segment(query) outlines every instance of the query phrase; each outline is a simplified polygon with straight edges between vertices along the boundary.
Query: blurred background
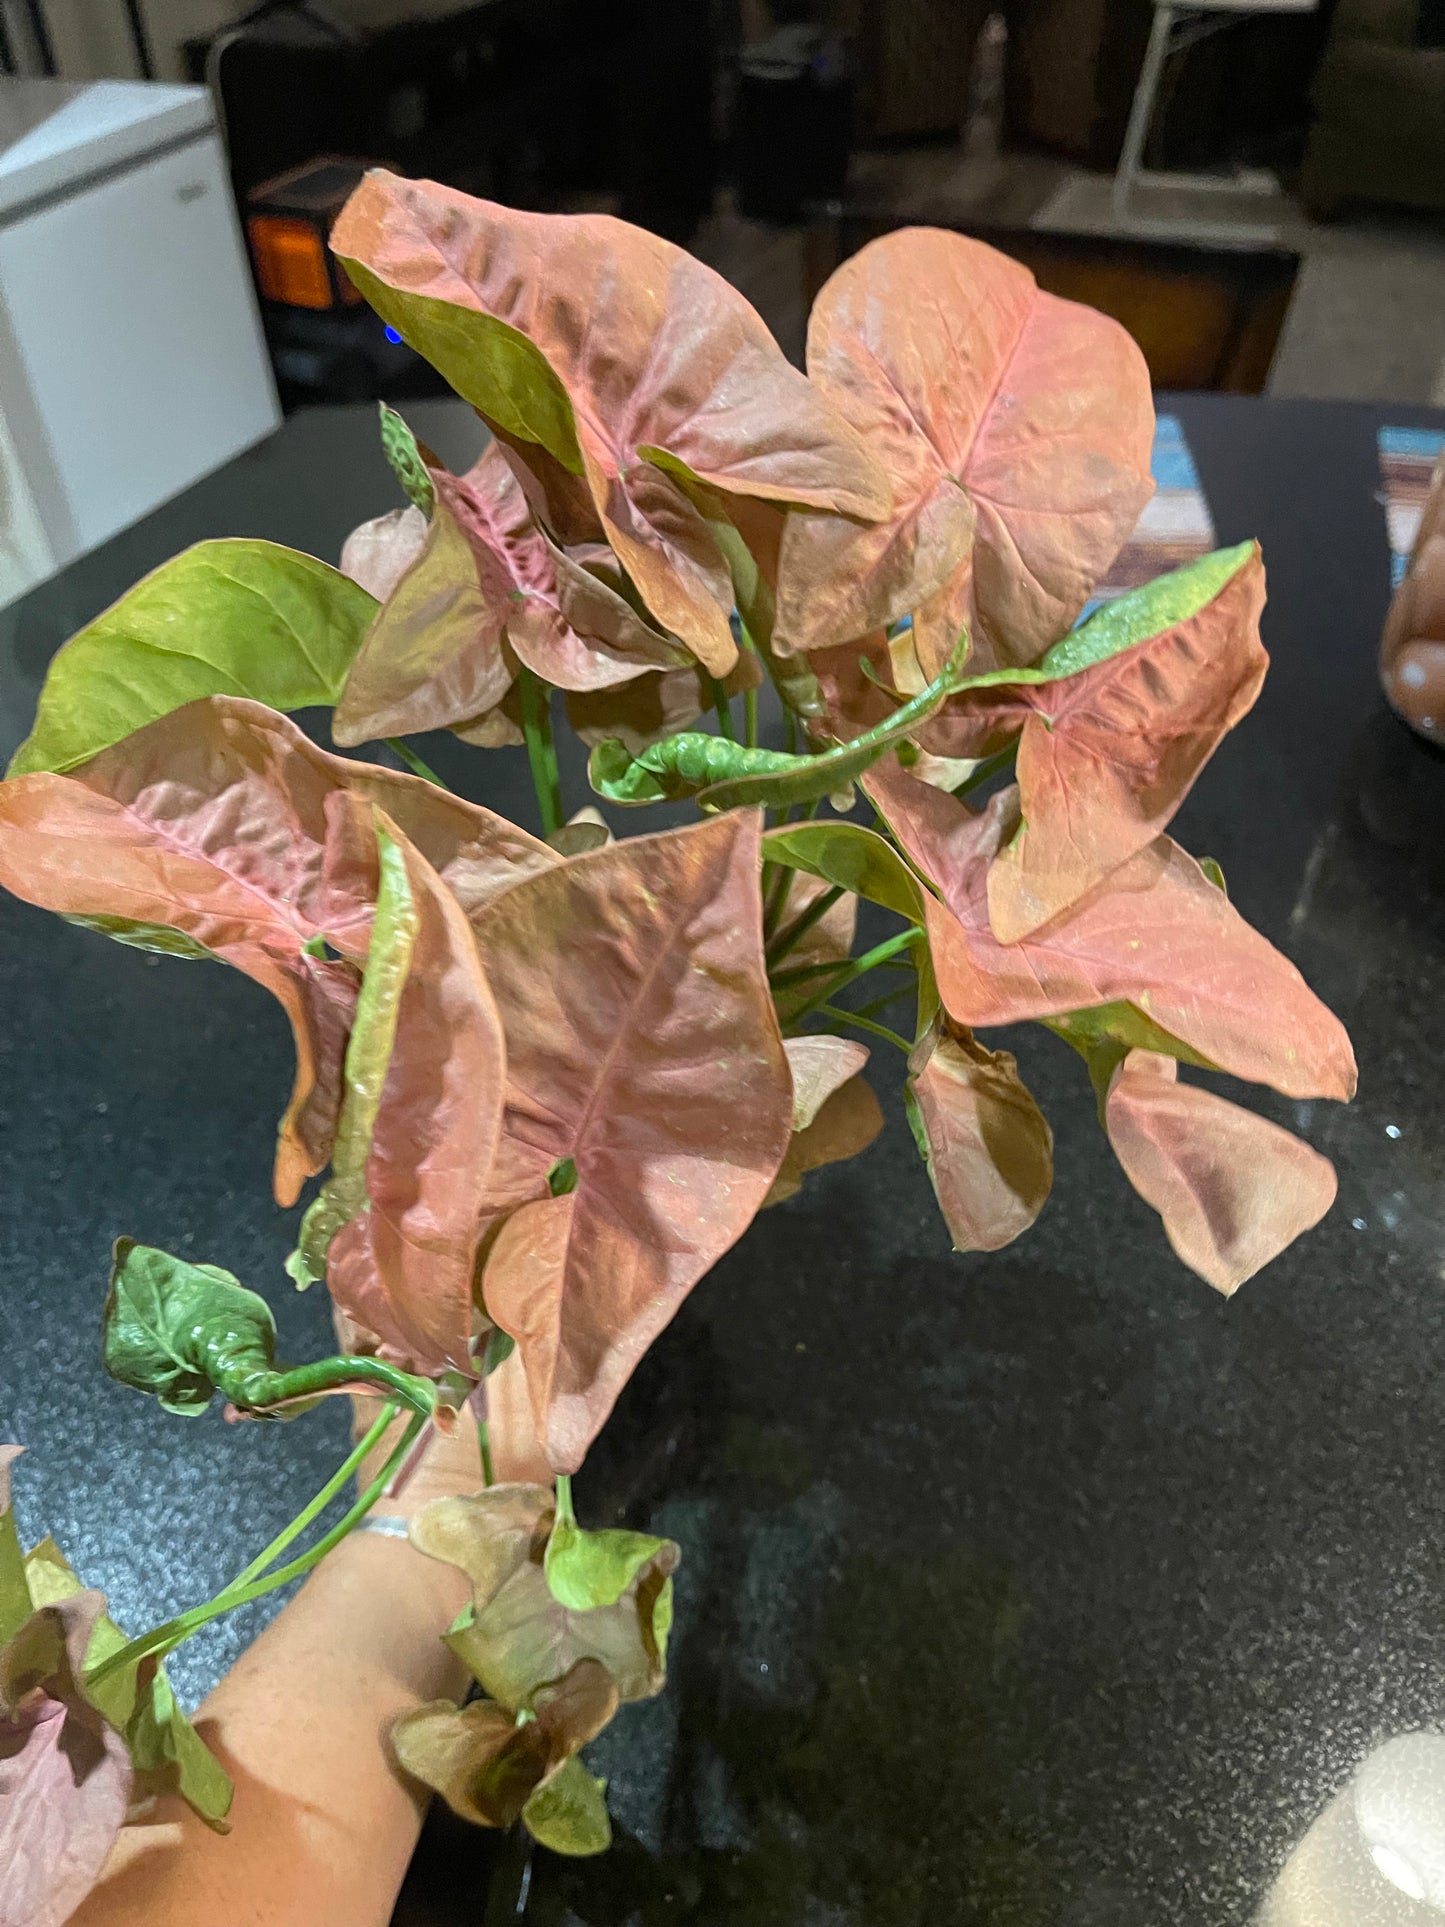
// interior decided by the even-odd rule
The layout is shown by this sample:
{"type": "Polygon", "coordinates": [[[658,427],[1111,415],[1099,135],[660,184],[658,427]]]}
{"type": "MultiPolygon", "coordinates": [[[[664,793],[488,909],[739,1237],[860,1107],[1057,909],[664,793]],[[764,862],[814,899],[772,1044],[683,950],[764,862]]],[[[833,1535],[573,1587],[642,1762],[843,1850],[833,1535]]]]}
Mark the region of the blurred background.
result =
{"type": "Polygon", "coordinates": [[[230,0],[0,0],[0,603],[93,546],[270,431],[281,408],[439,393],[434,376],[368,312],[326,257],[326,231],[364,165],[378,163],[523,207],[613,211],[693,248],[747,294],[798,361],[812,295],[836,262],[881,231],[923,220],[978,235],[1028,263],[1044,286],[1107,309],[1135,333],[1160,388],[1445,403],[1445,0],[1004,0],[481,0],[266,0],[239,14],[230,0]]]}

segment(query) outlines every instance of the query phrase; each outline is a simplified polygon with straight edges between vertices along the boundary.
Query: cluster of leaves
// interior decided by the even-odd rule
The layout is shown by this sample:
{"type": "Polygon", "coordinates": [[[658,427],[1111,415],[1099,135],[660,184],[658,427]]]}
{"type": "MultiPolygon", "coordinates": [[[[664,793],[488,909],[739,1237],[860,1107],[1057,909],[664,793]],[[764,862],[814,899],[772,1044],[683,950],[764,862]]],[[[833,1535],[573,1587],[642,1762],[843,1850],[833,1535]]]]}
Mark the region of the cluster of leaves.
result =
{"type": "MultiPolygon", "coordinates": [[[[0,884],[120,942],[236,966],[279,998],[296,1036],[297,1078],[279,1131],[274,1190],[285,1206],[329,1166],[289,1268],[300,1285],[321,1278],[375,1366],[465,1387],[515,1343],[544,1451],[559,1477],[575,1470],[645,1349],[761,1208],[870,1142],[882,1123],[851,1029],[903,1046],[908,1114],[956,1248],[993,1251],[1034,1222],[1052,1185],[1052,1135],[1010,1056],[974,1034],[1025,1020],[1053,1029],[1084,1057],[1111,1145],[1187,1265],[1228,1292],[1324,1214],[1335,1192],[1329,1163],[1280,1128],[1177,1076],[1180,1064],[1262,1082],[1294,1098],[1350,1096],[1355,1066],[1343,1028],[1165,829],[1207,758],[1261,687],[1263,568],[1253,544],[1211,556],[1074,623],[1148,496],[1152,411],[1143,358],[1108,319],[1040,292],[1023,268],[962,237],[914,229],[878,241],[838,271],[817,301],[801,374],[739,294],[678,248],[608,218],[526,215],[376,172],[357,190],[332,239],[357,287],[478,412],[493,437],[473,470],[454,476],[386,410],[382,440],[409,501],[354,533],[338,568],[260,541],[205,542],[156,571],[61,650],[0,797],[0,884]],[[321,704],[342,747],[444,727],[477,746],[525,742],[539,795],[540,837],[418,775],[322,751],[283,712],[321,704]],[[557,691],[602,798],[623,806],[696,796],[700,822],[616,842],[595,809],[564,823],[551,730],[557,691]],[[917,1010],[911,1038],[834,999],[860,976],[899,969],[917,1010]],[[789,747],[757,743],[757,690],[768,679],[783,704],[789,747]],[[895,934],[853,955],[859,898],[892,915],[895,934]],[[850,808],[860,785],[877,827],[817,812],[850,808]],[[967,793],[1013,772],[979,812],[967,793]]],[[[476,1604],[452,1637],[490,1697],[462,1715],[426,1708],[397,1737],[404,1761],[472,1817],[595,1844],[604,1823],[577,1752],[617,1703],[660,1685],[672,1549],[584,1534],[545,1489],[505,1487],[429,1517],[418,1543],[470,1572],[476,1604]]],[[[130,1380],[157,1391],[172,1366],[257,1407],[281,1398],[271,1358],[143,1358],[130,1380]]]]}
{"type": "Polygon", "coordinates": [[[471,1497],[434,1500],[413,1524],[411,1538],[420,1550],[465,1572],[474,1595],[446,1638],[486,1695],[459,1710],[451,1701],[431,1702],[400,1718],[392,1728],[392,1746],[402,1767],[442,1795],[457,1814],[482,1826],[505,1827],[520,1819],[536,1839],[558,1852],[590,1855],[611,1842],[603,1784],[587,1772],[577,1753],[607,1725],[620,1704],[654,1696],[664,1684],[677,1544],[624,1529],[586,1532],[576,1524],[565,1479],[555,1493],[541,1485],[496,1484],[471,1497]]]}

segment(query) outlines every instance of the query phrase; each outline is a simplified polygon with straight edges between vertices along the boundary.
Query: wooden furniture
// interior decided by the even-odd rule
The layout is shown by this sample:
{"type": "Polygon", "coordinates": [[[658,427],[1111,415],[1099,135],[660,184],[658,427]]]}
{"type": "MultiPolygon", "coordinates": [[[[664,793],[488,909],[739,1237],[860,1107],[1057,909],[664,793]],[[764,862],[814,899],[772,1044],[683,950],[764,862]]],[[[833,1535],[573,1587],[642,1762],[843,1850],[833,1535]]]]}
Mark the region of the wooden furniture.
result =
{"type": "Polygon", "coordinates": [[[965,224],[954,215],[917,214],[904,221],[894,214],[845,206],[825,211],[809,234],[805,271],[808,304],[836,265],[877,237],[905,225],[934,225],[970,234],[1022,262],[1047,291],[1094,306],[1120,321],[1140,344],[1156,388],[1262,393],[1300,265],[1300,256],[1285,249],[1201,247],[1134,236],[1083,234],[965,224]]]}

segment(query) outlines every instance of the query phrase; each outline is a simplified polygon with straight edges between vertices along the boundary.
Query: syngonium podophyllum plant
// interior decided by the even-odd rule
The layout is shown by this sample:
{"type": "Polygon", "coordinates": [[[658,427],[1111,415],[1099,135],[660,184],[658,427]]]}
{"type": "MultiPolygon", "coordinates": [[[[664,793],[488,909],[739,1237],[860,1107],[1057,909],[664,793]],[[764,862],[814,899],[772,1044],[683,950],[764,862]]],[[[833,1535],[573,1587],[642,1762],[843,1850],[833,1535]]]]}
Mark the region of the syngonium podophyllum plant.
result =
{"type": "Polygon", "coordinates": [[[1037,1218],[1052,1183],[1052,1134],[1010,1055],[979,1035],[1024,1020],[1052,1029],[1081,1056],[1110,1145],[1184,1263],[1227,1294],[1324,1214],[1336,1183],[1323,1156],[1193,1077],[1220,1070],[1298,1099],[1350,1097],[1355,1068],[1345,1031],[1166,827],[1208,756],[1261,688],[1263,567],[1252,543],[1211,555],[1076,620],[1150,494],[1151,400],[1141,355],[1111,320],[1038,291],[1027,271],[970,239],[918,229],[878,240],[832,276],[810,318],[806,376],[789,365],[748,303],[685,252],[609,218],[526,215],[377,172],[356,191],[332,241],[366,299],[478,412],[492,437],[473,469],[453,475],[386,410],[382,437],[407,501],[354,534],[339,567],[260,541],[208,541],[157,570],[61,649],[0,798],[0,879],[12,892],[126,944],[236,966],[278,997],[295,1031],[297,1078],[279,1130],[274,1192],[289,1207],[321,1173],[288,1268],[299,1285],[325,1280],[351,1342],[337,1358],[281,1366],[267,1303],[224,1271],[120,1240],[103,1327],[108,1370],[182,1414],[221,1396],[243,1415],[283,1414],[342,1387],[380,1391],[383,1415],[320,1498],[336,1495],[399,1412],[409,1419],[375,1483],[307,1553],[291,1550],[315,1505],[213,1601],[127,1641],[48,1541],[24,1557],[8,1507],[0,1520],[0,1706],[6,1918],[58,1920],[138,1797],[171,1787],[221,1825],[226,1781],[175,1705],[159,1661],[198,1625],[303,1571],[361,1517],[425,1427],[485,1413],[485,1376],[515,1346],[555,1486],[486,1484],[419,1517],[415,1543],[470,1575],[475,1600],[450,1635],[483,1696],[402,1719],[396,1755],[463,1814],[580,1853],[606,1844],[606,1808],[578,1753],[619,1706],[662,1687],[676,1545],[642,1534],[579,1527],[568,1483],[644,1351],[761,1208],[872,1141],[882,1117],[862,1070],[871,1045],[895,1072],[954,1247],[995,1251],[1037,1218]],[[448,792],[404,739],[443,728],[476,745],[526,744],[541,834],[448,792]],[[693,799],[698,820],[615,840],[594,809],[565,817],[551,730],[558,710],[589,746],[591,787],[614,806],[693,799]],[[411,773],[319,748],[283,713],[319,704],[343,750],[387,740],[411,773]],[[780,697],[785,747],[758,746],[759,691],[780,697]],[[858,899],[885,912],[890,932],[854,954],[858,899]],[[39,1787],[71,1824],[30,1835],[39,1787]]]}

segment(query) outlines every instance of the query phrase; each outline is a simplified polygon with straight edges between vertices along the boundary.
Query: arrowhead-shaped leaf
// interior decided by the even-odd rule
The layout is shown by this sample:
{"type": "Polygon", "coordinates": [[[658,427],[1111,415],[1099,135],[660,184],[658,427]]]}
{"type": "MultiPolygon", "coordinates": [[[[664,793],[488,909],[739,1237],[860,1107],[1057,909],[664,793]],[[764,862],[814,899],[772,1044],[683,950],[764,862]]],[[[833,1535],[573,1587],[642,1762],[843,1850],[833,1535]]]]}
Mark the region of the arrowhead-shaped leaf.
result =
{"type": "Polygon", "coordinates": [[[104,1318],[104,1360],[107,1371],[121,1383],[156,1397],[166,1410],[190,1417],[204,1412],[216,1390],[242,1406],[266,1403],[264,1387],[275,1368],[275,1323],[267,1302],[219,1267],[193,1264],[125,1237],[117,1240],[104,1318]]]}
{"type": "Polygon", "coordinates": [[[502,1144],[489,1184],[488,1202],[502,1223],[482,1276],[487,1312],[519,1344],[543,1446],[556,1470],[574,1470],[638,1360],[696,1282],[738,1238],[762,1203],[787,1147],[792,1086],[768,989],[762,952],[758,817],[736,812],[689,828],[614,844],[516,886],[473,922],[505,1034],[508,1089],[502,1144]],[[551,1197],[547,1175],[568,1158],[576,1164],[577,1189],[551,1197]]]}
{"type": "Polygon", "coordinates": [[[928,732],[929,747],[949,756],[983,756],[1019,735],[1016,763],[1023,822],[992,868],[988,885],[992,927],[1002,943],[1012,943],[1040,928],[1149,843],[1167,825],[1221,738],[1254,704],[1268,664],[1258,631],[1265,579],[1256,544],[1246,544],[1204,559],[1109,604],[1009,687],[966,687],[928,732]]]}
{"type": "Polygon", "coordinates": [[[727,622],[733,593],[725,558],[684,484],[693,477],[715,490],[869,516],[887,509],[888,487],[862,444],[787,361],[748,302],[702,263],[664,240],[602,215],[532,215],[470,198],[454,190],[373,171],[362,183],[333,229],[332,244],[370,303],[482,413],[515,440],[539,443],[565,472],[585,475],[607,538],[661,626],[684,639],[713,674],[726,674],[737,653],[727,622]]]}
{"type": "Polygon", "coordinates": [[[314,558],[260,540],[204,542],[161,565],[62,647],[47,673],[34,728],[11,762],[9,774],[71,769],[150,722],[204,696],[251,697],[281,711],[336,702],[350,665],[375,610],[374,601],[351,579],[314,558]]]}
{"type": "Polygon", "coordinates": [[[1208,1091],[1179,1083],[1173,1058],[1135,1050],[1114,1075],[1103,1111],[1110,1142],[1132,1185],[1161,1216],[1170,1243],[1179,1259],[1226,1296],[1322,1219],[1334,1201],[1337,1187],[1333,1165],[1311,1147],[1276,1125],[1208,1091]]]}
{"type": "Polygon", "coordinates": [[[412,1523],[411,1538],[420,1550],[468,1573],[474,1603],[446,1639],[490,1696],[511,1710],[534,1710],[539,1692],[565,1679],[582,1659],[595,1661],[606,1670],[623,1702],[652,1697],[664,1684],[667,1640],[671,1622],[671,1576],[680,1555],[670,1540],[634,1571],[622,1593],[609,1605],[579,1610],[558,1602],[547,1582],[544,1554],[554,1519],[553,1495],[546,1486],[496,1485],[471,1497],[434,1500],[412,1523]]]}
{"type": "Polygon", "coordinates": [[[953,1019],[974,1028],[1049,1017],[1125,1000],[1206,1063],[1292,1095],[1348,1099],[1356,1086],[1354,1056],[1342,1025],[1310,991],[1295,967],[1244,921],[1191,857],[1164,836],[1117,870],[1070,912],[1016,945],[1000,945],[989,926],[987,890],[988,867],[1017,827],[1017,791],[1000,792],[981,815],[893,767],[876,770],[867,787],[910,857],[937,885],[945,902],[925,902],[930,943],[942,1001],[953,1019]]]}
{"type": "Polygon", "coordinates": [[[1141,353],[1122,328],[1096,310],[1040,292],[1028,270],[973,239],[918,227],[883,236],[841,265],[815,302],[808,333],[808,374],[881,462],[895,490],[892,516],[869,527],[820,515],[791,514],[783,542],[778,639],[802,649],[843,642],[911,613],[924,674],[936,673],[965,623],[972,629],[975,667],[1032,661],[1070,625],[1150,497],[1153,414],[1148,373],[1141,353]]]}
{"type": "Polygon", "coordinates": [[[555,852],[498,816],[425,782],[324,753],[284,718],[256,704],[215,697],[155,723],[68,776],[37,774],[0,784],[0,884],[29,901],[66,914],[171,929],[252,977],[276,995],[291,1021],[297,1044],[298,1075],[278,1143],[276,1185],[279,1202],[293,1203],[305,1178],[325,1166],[337,1117],[344,1045],[354,1011],[358,963],[366,954],[377,872],[374,837],[347,872],[330,825],[339,795],[354,794],[380,806],[472,915],[519,878],[562,861],[555,852]],[[315,954],[326,939],[350,962],[315,954]]]}
{"type": "Polygon", "coordinates": [[[1012,1054],[983,1049],[966,1030],[939,1021],[916,1048],[911,1058],[907,1095],[910,1120],[956,1251],[995,1251],[1012,1242],[1034,1223],[1049,1195],[1053,1180],[1052,1132],[1020,1077],[1012,1054]]]}

